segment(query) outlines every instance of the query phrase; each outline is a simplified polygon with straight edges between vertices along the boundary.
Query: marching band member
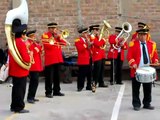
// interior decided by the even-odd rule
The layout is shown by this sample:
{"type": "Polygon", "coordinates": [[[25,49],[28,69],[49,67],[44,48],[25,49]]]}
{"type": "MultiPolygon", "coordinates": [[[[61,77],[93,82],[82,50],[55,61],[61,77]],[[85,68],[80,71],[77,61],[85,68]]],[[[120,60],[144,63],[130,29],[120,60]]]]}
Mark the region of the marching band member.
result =
{"type": "MultiPolygon", "coordinates": [[[[13,85],[12,90],[12,96],[10,110],[14,112],[23,113],[28,113],[29,111],[24,109],[25,105],[24,100],[26,89],[27,75],[28,77],[29,71],[29,70],[23,68],[18,64],[17,63],[14,59],[10,52],[9,53],[9,74],[12,78],[13,85]]],[[[33,52],[31,51],[29,52],[26,45],[24,41],[26,39],[26,35],[27,25],[25,24],[18,26],[17,29],[15,31],[15,41],[17,48],[19,52],[22,57],[22,58],[25,62],[30,63],[31,61],[31,56],[33,56],[33,52]]]]}
{"type": "Polygon", "coordinates": [[[28,31],[27,33],[28,41],[26,42],[30,42],[27,44],[29,44],[29,48],[32,52],[33,50],[33,61],[34,59],[33,63],[34,62],[31,66],[30,70],[29,70],[30,72],[29,73],[30,79],[28,91],[27,101],[30,103],[35,103],[36,101],[40,101],[39,100],[35,98],[36,92],[38,87],[39,79],[39,73],[43,70],[41,57],[43,50],[42,51],[42,46],[38,43],[36,41],[36,34],[35,36],[36,30],[31,30],[33,31],[28,31]]]}
{"type": "MultiPolygon", "coordinates": [[[[148,25],[142,22],[138,22],[138,29],[149,28],[148,25]]],[[[133,40],[137,39],[138,35],[138,33],[136,32],[134,33],[133,34],[131,40],[133,40]]],[[[147,34],[147,40],[151,40],[151,36],[149,32],[147,34]]]]}
{"type": "Polygon", "coordinates": [[[122,81],[122,69],[124,58],[124,49],[125,51],[128,47],[127,43],[126,42],[123,44],[120,43],[124,40],[124,38],[120,38],[116,39],[116,38],[121,31],[123,29],[120,27],[115,27],[115,34],[110,35],[109,38],[110,47],[108,53],[108,59],[112,60],[111,61],[111,65],[110,76],[111,76],[110,83],[111,85],[115,84],[113,83],[116,82],[116,84],[123,84],[122,81]],[[118,48],[114,48],[116,47],[118,46],[118,48]]]}
{"type": "MultiPolygon", "coordinates": [[[[137,40],[132,40],[129,44],[129,48],[127,56],[128,61],[130,68],[130,75],[132,82],[132,103],[134,110],[138,111],[139,109],[140,111],[141,102],[139,96],[141,83],[136,80],[135,75],[136,69],[147,64],[155,63],[156,65],[158,62],[158,56],[157,52],[156,43],[152,41],[148,40],[150,41],[147,40],[147,35],[149,31],[149,29],[140,29],[136,31],[138,34],[138,38],[134,38],[137,40]]],[[[143,102],[143,108],[153,110],[154,108],[155,107],[151,106],[152,97],[151,93],[152,89],[152,82],[148,83],[142,83],[143,85],[143,91],[144,95],[143,102]]]]}
{"type": "Polygon", "coordinates": [[[77,62],[79,69],[77,80],[77,91],[80,91],[78,92],[82,91],[82,90],[84,87],[85,78],[87,77],[87,83],[86,90],[91,90],[91,71],[92,73],[91,63],[89,62],[91,62],[90,58],[91,60],[90,56],[91,58],[90,53],[90,45],[88,45],[89,41],[90,41],[88,37],[88,28],[82,28],[79,30],[78,31],[80,35],[80,37],[75,40],[75,45],[78,53],[78,57],[77,62]]]}
{"type": "Polygon", "coordinates": [[[46,26],[48,26],[48,32],[45,32],[42,36],[42,42],[44,47],[45,57],[45,71],[44,69],[45,77],[45,93],[46,97],[51,98],[52,98],[54,94],[54,96],[64,96],[64,94],[60,92],[60,78],[59,73],[60,65],[64,62],[63,59],[62,53],[61,44],[66,45],[66,41],[62,38],[62,36],[58,34],[58,24],[56,23],[50,23],[46,26]]]}
{"type": "Polygon", "coordinates": [[[92,47],[92,58],[94,66],[93,67],[93,83],[91,84],[95,84],[96,87],[97,83],[99,84],[99,87],[108,87],[108,86],[104,84],[104,79],[103,81],[104,75],[104,71],[105,63],[106,55],[105,51],[102,47],[106,44],[106,39],[102,38],[103,39],[99,40],[99,27],[101,26],[97,25],[91,25],[89,28],[89,30],[91,34],[90,36],[91,42],[93,42],[91,49],[92,47]]]}

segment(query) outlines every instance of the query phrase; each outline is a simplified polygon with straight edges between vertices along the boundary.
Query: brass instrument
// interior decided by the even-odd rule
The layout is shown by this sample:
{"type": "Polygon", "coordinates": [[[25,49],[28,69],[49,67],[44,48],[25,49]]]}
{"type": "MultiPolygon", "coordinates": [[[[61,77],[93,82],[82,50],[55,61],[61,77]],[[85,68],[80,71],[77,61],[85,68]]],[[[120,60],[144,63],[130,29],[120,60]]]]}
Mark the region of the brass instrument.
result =
{"type": "Polygon", "coordinates": [[[63,29],[65,30],[61,30],[60,29],[62,38],[66,39],[67,37],[68,39],[69,34],[69,30],[67,29],[63,29]]]}
{"type": "MultiPolygon", "coordinates": [[[[71,44],[65,39],[68,38],[69,34],[69,31],[66,29],[64,30],[58,30],[61,32],[60,37],[69,45],[71,44]]],[[[60,42],[56,42],[54,38],[54,37],[49,38],[51,39],[42,39],[42,41],[46,41],[50,43],[49,44],[53,45],[62,46],[64,44],[60,42]]],[[[46,44],[47,44],[47,43],[46,42],[46,44]]]]}
{"type": "Polygon", "coordinates": [[[103,47],[101,47],[101,49],[105,49],[106,48],[106,45],[108,43],[109,30],[108,29],[112,27],[111,26],[106,20],[103,20],[103,25],[100,32],[100,31],[99,42],[104,36],[106,36],[105,38],[106,39],[106,44],[103,47]],[[105,31],[107,32],[106,35],[105,35],[105,31]],[[106,35],[107,35],[107,36],[106,35]]]}
{"type": "Polygon", "coordinates": [[[36,63],[35,62],[33,55],[33,51],[30,50],[31,45],[33,45],[27,40],[32,40],[34,43],[36,39],[35,38],[27,37],[26,35],[25,40],[26,41],[24,41],[26,45],[27,50],[30,55],[30,59],[31,57],[30,62],[32,64],[36,63]]]}
{"type": "Polygon", "coordinates": [[[104,35],[105,30],[107,32],[107,36],[109,36],[109,32],[108,28],[111,28],[110,24],[105,20],[103,20],[103,25],[100,32],[99,42],[101,40],[104,35]]]}
{"type": "Polygon", "coordinates": [[[68,38],[69,34],[69,30],[67,29],[63,29],[65,30],[60,30],[61,32],[61,36],[65,42],[69,45],[71,44],[65,39],[68,38]]]}
{"type": "Polygon", "coordinates": [[[12,10],[9,10],[7,13],[5,23],[5,31],[8,45],[10,52],[13,57],[13,58],[17,63],[18,64],[23,68],[29,70],[31,66],[31,63],[26,63],[22,58],[16,46],[14,34],[12,34],[12,22],[16,19],[20,20],[22,24],[27,24],[28,22],[28,6],[26,0],[21,0],[21,2],[20,6],[12,10]]]}
{"type": "Polygon", "coordinates": [[[49,40],[49,44],[54,45],[55,41],[54,37],[51,37],[49,40]]]}
{"type": "Polygon", "coordinates": [[[132,32],[132,27],[130,23],[126,22],[125,21],[122,25],[122,30],[121,31],[116,38],[117,41],[119,38],[120,38],[124,39],[116,44],[118,45],[113,45],[114,49],[118,49],[119,48],[123,45],[124,45],[125,41],[126,42],[130,35],[131,30],[132,32]]]}

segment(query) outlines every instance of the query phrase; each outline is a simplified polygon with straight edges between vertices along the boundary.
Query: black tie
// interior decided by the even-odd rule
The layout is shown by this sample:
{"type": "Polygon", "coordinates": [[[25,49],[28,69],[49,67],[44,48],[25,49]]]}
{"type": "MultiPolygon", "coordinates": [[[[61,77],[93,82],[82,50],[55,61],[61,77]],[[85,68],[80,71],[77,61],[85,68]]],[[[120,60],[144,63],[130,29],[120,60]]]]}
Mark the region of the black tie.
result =
{"type": "Polygon", "coordinates": [[[145,43],[141,43],[142,45],[143,57],[144,64],[147,64],[148,62],[148,60],[145,47],[145,43]]]}

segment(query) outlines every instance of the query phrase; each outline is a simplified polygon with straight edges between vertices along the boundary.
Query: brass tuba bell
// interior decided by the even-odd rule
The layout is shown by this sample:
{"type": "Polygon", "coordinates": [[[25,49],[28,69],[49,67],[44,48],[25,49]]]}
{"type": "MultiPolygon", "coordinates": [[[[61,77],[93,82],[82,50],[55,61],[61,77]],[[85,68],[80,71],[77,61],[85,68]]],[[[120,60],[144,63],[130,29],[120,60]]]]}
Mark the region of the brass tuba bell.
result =
{"type": "Polygon", "coordinates": [[[13,57],[13,58],[17,63],[18,64],[23,68],[29,70],[31,65],[31,63],[26,63],[22,58],[18,50],[15,42],[15,37],[13,33],[12,35],[12,24],[15,19],[18,20],[20,20],[22,24],[27,24],[28,22],[28,6],[26,0],[21,0],[21,3],[19,7],[12,10],[9,10],[7,13],[5,23],[5,31],[8,45],[10,52],[13,57]]]}

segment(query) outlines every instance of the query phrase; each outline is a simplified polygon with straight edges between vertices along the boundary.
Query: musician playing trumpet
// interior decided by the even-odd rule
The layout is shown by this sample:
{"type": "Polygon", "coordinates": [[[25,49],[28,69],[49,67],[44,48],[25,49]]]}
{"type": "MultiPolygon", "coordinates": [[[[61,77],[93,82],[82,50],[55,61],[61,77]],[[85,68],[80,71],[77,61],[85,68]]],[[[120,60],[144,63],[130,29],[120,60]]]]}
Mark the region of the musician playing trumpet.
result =
{"type": "Polygon", "coordinates": [[[124,37],[118,38],[117,37],[120,33],[122,30],[122,28],[120,27],[115,27],[115,34],[110,35],[109,37],[109,41],[110,47],[108,53],[108,57],[107,55],[108,59],[112,60],[111,61],[111,66],[110,75],[111,79],[110,80],[110,84],[113,85],[116,81],[116,84],[123,84],[122,81],[122,69],[124,58],[124,50],[127,50],[128,46],[126,42],[123,43],[123,41],[126,39],[122,38],[124,37]]]}
{"type": "Polygon", "coordinates": [[[31,66],[29,74],[30,78],[29,76],[30,79],[28,92],[27,99],[28,102],[33,104],[34,103],[37,101],[39,101],[39,100],[35,98],[37,89],[38,88],[39,78],[39,74],[43,69],[41,56],[43,53],[43,48],[41,44],[37,42],[36,37],[36,30],[30,30],[32,31],[28,31],[27,34],[28,39],[27,42],[28,42],[30,51],[33,51],[33,58],[34,62],[31,66]]]}
{"type": "Polygon", "coordinates": [[[99,87],[106,87],[108,86],[104,84],[104,79],[103,81],[104,75],[104,70],[105,64],[106,54],[104,49],[101,48],[105,45],[108,38],[107,39],[103,38],[102,37],[99,41],[99,36],[100,32],[99,31],[100,25],[96,24],[95,25],[91,25],[89,28],[90,34],[91,32],[90,37],[90,41],[93,43],[91,48],[92,52],[92,60],[94,65],[93,68],[93,78],[92,87],[92,91],[94,91],[94,85],[96,88],[97,83],[99,87]]]}
{"type": "Polygon", "coordinates": [[[54,23],[50,23],[46,26],[48,26],[48,32],[43,33],[42,37],[42,43],[44,47],[45,56],[44,54],[45,60],[44,59],[45,69],[44,71],[45,75],[45,93],[46,97],[51,98],[52,98],[54,94],[54,96],[64,96],[64,94],[60,92],[60,79],[59,72],[60,66],[64,61],[62,55],[62,51],[61,44],[66,45],[66,40],[60,35],[62,34],[58,34],[59,30],[58,29],[58,24],[53,22],[54,23]]]}

